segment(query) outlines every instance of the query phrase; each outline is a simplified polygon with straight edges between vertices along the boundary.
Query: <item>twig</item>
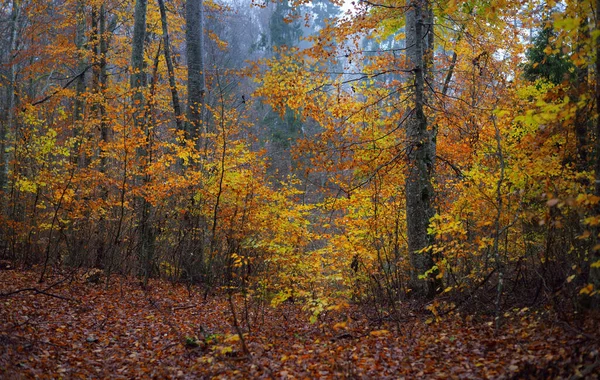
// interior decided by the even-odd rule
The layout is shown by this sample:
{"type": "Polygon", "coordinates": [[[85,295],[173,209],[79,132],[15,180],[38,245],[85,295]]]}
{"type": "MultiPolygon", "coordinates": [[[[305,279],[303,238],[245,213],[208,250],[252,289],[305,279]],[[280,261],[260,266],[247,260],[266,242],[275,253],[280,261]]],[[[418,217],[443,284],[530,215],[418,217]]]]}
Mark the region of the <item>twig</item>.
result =
{"type": "Polygon", "coordinates": [[[33,292],[37,294],[42,294],[47,296],[56,298],[61,299],[67,301],[75,301],[79,302],[78,300],[71,298],[47,292],[46,291],[35,288],[24,288],[22,289],[21,289],[6,293],[0,293],[0,297],[8,297],[12,295],[20,293],[29,291],[33,292]]]}
{"type": "Polygon", "coordinates": [[[173,306],[172,311],[184,310],[194,308],[198,306],[196,305],[188,305],[186,306],[180,306],[174,307],[173,306]]]}
{"type": "Polygon", "coordinates": [[[25,321],[24,321],[20,323],[16,323],[13,325],[13,329],[15,329],[25,325],[31,322],[31,318],[28,318],[26,315],[25,319],[26,317],[25,321]]]}
{"type": "Polygon", "coordinates": [[[464,178],[464,175],[461,169],[457,166],[452,163],[447,159],[439,155],[436,155],[436,158],[443,162],[447,165],[452,169],[453,169],[459,178],[462,179],[464,178]]]}
{"type": "Polygon", "coordinates": [[[369,335],[370,334],[364,334],[355,336],[348,332],[345,332],[331,338],[330,340],[333,342],[340,340],[345,339],[353,340],[360,339],[369,335]]]}
{"type": "Polygon", "coordinates": [[[240,342],[244,353],[247,357],[251,357],[250,353],[245,342],[245,340],[243,334],[239,325],[235,311],[235,308],[233,303],[232,298],[231,292],[229,292],[228,297],[228,299],[232,314],[233,318],[234,327],[240,339],[240,342]]]}
{"type": "Polygon", "coordinates": [[[165,351],[180,344],[180,342],[175,342],[173,343],[172,343],[162,348],[163,351],[165,351]]]}

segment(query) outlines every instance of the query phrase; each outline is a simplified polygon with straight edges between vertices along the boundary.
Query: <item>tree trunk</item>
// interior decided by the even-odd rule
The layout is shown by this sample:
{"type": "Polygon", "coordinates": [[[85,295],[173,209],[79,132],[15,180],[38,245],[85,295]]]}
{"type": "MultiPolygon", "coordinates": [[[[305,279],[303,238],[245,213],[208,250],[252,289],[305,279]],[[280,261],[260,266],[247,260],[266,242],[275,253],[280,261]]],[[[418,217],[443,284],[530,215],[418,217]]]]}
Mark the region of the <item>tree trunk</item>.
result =
{"type": "MultiPolygon", "coordinates": [[[[100,139],[102,143],[98,151],[100,162],[99,172],[105,174],[107,170],[107,162],[106,155],[102,147],[108,143],[109,139],[109,129],[106,119],[105,93],[108,83],[107,67],[108,41],[106,34],[106,7],[103,2],[99,8],[92,6],[92,21],[93,29],[92,33],[94,61],[92,85],[94,93],[98,94],[100,101],[92,105],[92,111],[99,122],[100,130],[100,139]]],[[[107,263],[106,252],[106,234],[107,224],[103,217],[98,222],[98,230],[96,240],[96,254],[94,266],[100,268],[104,266],[108,268],[111,263],[107,263]]],[[[108,188],[103,184],[100,189],[101,197],[105,199],[108,197],[108,188]]]]}
{"type": "MultiPolygon", "coordinates": [[[[595,65],[596,78],[595,91],[596,120],[595,131],[596,136],[595,143],[595,163],[594,167],[595,171],[595,195],[600,197],[600,37],[596,37],[595,46],[597,55],[595,65]]],[[[600,268],[590,265],[589,274],[589,281],[594,287],[597,293],[592,300],[592,307],[597,309],[600,308],[600,268]]],[[[595,9],[596,13],[595,22],[595,29],[600,31],[600,0],[596,0],[595,9]]],[[[600,251],[591,251],[590,264],[600,263],[600,251]]],[[[600,204],[596,204],[595,213],[600,216],[600,204]]],[[[595,232],[596,240],[600,232],[600,228],[596,228],[595,232]]]]}
{"type": "MultiPolygon", "coordinates": [[[[13,126],[15,115],[14,111],[16,100],[15,96],[16,74],[16,68],[13,59],[16,53],[19,26],[20,12],[20,8],[19,1],[12,1],[12,7],[10,21],[10,30],[8,60],[7,65],[9,69],[8,80],[9,84],[6,88],[6,107],[3,119],[0,122],[0,191],[6,190],[8,182],[9,162],[9,158],[7,153],[9,145],[6,140],[8,132],[13,126]]],[[[0,210],[3,209],[5,196],[1,196],[2,200],[0,204],[0,210]]]]}
{"type": "MultiPolygon", "coordinates": [[[[83,95],[86,90],[85,74],[78,76],[76,83],[76,95],[74,103],[74,128],[73,132],[77,142],[74,148],[75,153],[74,156],[78,161],[80,167],[86,167],[86,161],[85,152],[80,152],[80,143],[82,140],[83,127],[85,112],[85,104],[83,95]]],[[[82,0],[78,0],[77,5],[76,16],[77,20],[76,29],[75,43],[78,50],[78,60],[77,73],[81,73],[85,70],[86,62],[84,53],[86,17],[84,4],[82,0]]]]}
{"type": "Polygon", "coordinates": [[[424,280],[418,278],[433,267],[433,258],[431,252],[423,250],[433,243],[432,236],[427,233],[430,218],[435,214],[432,206],[433,190],[431,182],[434,155],[433,148],[433,143],[428,130],[428,123],[425,113],[425,80],[429,77],[432,64],[432,46],[427,46],[430,40],[429,35],[432,31],[432,24],[427,22],[431,15],[429,1],[413,0],[408,3],[406,14],[406,40],[408,67],[414,72],[414,105],[407,123],[408,155],[408,172],[406,182],[406,210],[408,246],[412,266],[411,279],[411,288],[416,297],[431,297],[435,294],[436,286],[434,279],[435,273],[424,280]]]}
{"type": "MultiPolygon", "coordinates": [[[[76,17],[77,17],[75,44],[78,50],[78,67],[76,72],[80,73],[84,71],[86,64],[83,52],[85,41],[85,28],[86,24],[85,19],[85,14],[83,1],[79,0],[77,3],[76,17]]],[[[84,112],[84,103],[81,95],[84,93],[86,88],[85,79],[85,75],[81,75],[77,78],[76,87],[76,96],[74,104],[74,114],[75,122],[78,123],[83,120],[84,112]]]]}
{"type": "MultiPolygon", "coordinates": [[[[107,126],[105,100],[105,94],[108,84],[107,64],[108,44],[108,40],[106,34],[106,7],[104,3],[100,6],[99,23],[99,30],[100,34],[99,47],[99,90],[102,94],[101,98],[102,100],[98,109],[99,113],[100,125],[101,139],[103,143],[108,143],[109,135],[109,127],[107,126]]],[[[101,169],[104,174],[106,171],[106,159],[103,154],[101,157],[101,169]]]]}
{"type": "Polygon", "coordinates": [[[178,130],[183,130],[183,125],[179,97],[177,89],[173,63],[170,51],[170,41],[165,7],[164,0],[158,0],[159,9],[160,9],[162,29],[163,33],[164,51],[164,55],[167,66],[169,84],[171,91],[173,107],[176,125],[178,130]]]}
{"type": "MultiPolygon", "coordinates": [[[[92,44],[93,59],[94,63],[92,73],[92,88],[95,93],[100,95],[101,102],[93,104],[93,110],[97,118],[100,125],[101,139],[104,143],[108,142],[109,132],[106,121],[105,96],[105,91],[108,85],[107,62],[107,58],[109,41],[106,35],[107,31],[106,18],[106,8],[105,3],[102,3],[99,8],[92,6],[92,44]]],[[[101,155],[101,166],[100,170],[104,173],[106,168],[105,158],[101,155]]]]}
{"type": "Polygon", "coordinates": [[[147,0],[136,0],[134,19],[134,27],[132,45],[132,52],[131,61],[132,71],[130,79],[130,84],[133,91],[132,97],[134,113],[134,122],[139,128],[143,123],[144,96],[143,91],[147,83],[146,74],[144,70],[144,43],[146,35],[146,20],[147,0]]]}
{"type": "Polygon", "coordinates": [[[203,52],[204,45],[203,40],[203,0],[187,0],[186,5],[186,33],[187,53],[188,75],[188,122],[187,127],[188,137],[197,139],[200,128],[207,128],[202,125],[203,121],[205,89],[205,82],[203,52]]]}
{"type": "MultiPolygon", "coordinates": [[[[576,168],[580,171],[585,171],[590,169],[588,159],[588,133],[590,117],[589,112],[591,111],[587,108],[577,107],[575,118],[575,132],[577,139],[577,149],[576,168]]],[[[578,103],[582,95],[587,96],[590,89],[588,86],[588,76],[589,72],[588,65],[576,65],[575,72],[575,82],[571,89],[570,95],[574,103],[578,103]]],[[[575,49],[577,54],[581,54],[581,50],[585,49],[583,45],[590,41],[590,36],[587,17],[584,17],[578,28],[578,33],[576,47],[575,49]]]]}
{"type": "MultiPolygon", "coordinates": [[[[136,128],[144,129],[144,135],[147,136],[148,132],[147,120],[145,120],[145,100],[143,91],[147,85],[147,81],[144,64],[144,44],[146,33],[146,16],[147,4],[146,0],[136,0],[136,4],[134,18],[134,30],[133,35],[131,64],[132,68],[131,81],[133,108],[133,117],[136,128]]],[[[138,259],[141,266],[140,272],[143,276],[143,285],[146,286],[151,273],[151,269],[154,252],[154,243],[155,237],[154,230],[150,222],[150,218],[152,206],[142,194],[138,199],[139,209],[139,220],[138,231],[139,235],[138,248],[138,259]]],[[[138,156],[143,163],[142,167],[147,167],[149,153],[146,146],[138,150],[138,156]]],[[[142,183],[146,184],[149,180],[147,176],[142,174],[140,179],[142,183]]]]}

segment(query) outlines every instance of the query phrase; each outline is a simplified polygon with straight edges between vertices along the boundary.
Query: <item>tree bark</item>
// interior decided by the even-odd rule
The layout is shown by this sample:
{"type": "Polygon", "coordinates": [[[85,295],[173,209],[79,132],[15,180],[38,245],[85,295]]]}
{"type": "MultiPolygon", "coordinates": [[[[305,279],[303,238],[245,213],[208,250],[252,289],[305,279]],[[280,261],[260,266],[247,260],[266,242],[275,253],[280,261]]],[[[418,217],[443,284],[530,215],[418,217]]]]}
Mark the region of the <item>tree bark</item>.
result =
{"type": "Polygon", "coordinates": [[[144,43],[146,35],[146,22],[147,0],[136,0],[134,16],[134,27],[132,44],[131,67],[132,70],[130,80],[130,85],[133,91],[132,97],[134,112],[134,121],[136,126],[140,126],[143,122],[142,118],[144,114],[143,110],[144,106],[144,97],[143,90],[147,84],[146,74],[144,68],[144,43]]]}
{"type": "MultiPolygon", "coordinates": [[[[144,45],[146,34],[146,22],[147,0],[136,0],[136,4],[134,16],[134,30],[133,35],[131,64],[132,68],[131,81],[134,123],[136,127],[144,130],[144,135],[148,137],[148,130],[145,108],[144,90],[147,85],[147,81],[144,63],[144,45]]],[[[138,248],[138,259],[141,265],[140,272],[143,276],[143,285],[146,286],[151,273],[152,264],[154,253],[154,244],[155,238],[154,229],[151,224],[150,217],[152,209],[151,203],[142,195],[138,198],[139,210],[139,220],[138,231],[139,235],[138,248]]],[[[147,166],[149,154],[146,145],[138,151],[138,156],[144,168],[147,166]]],[[[149,179],[147,175],[141,173],[140,178],[143,184],[147,183],[149,179]]],[[[149,143],[148,138],[146,143],[149,143]]]]}
{"type": "MultiPolygon", "coordinates": [[[[600,197],[600,37],[596,37],[595,45],[596,51],[595,74],[596,72],[595,95],[596,116],[595,129],[596,138],[595,141],[595,161],[594,165],[595,173],[595,195],[600,197]]],[[[592,300],[592,307],[597,309],[600,308],[600,268],[596,267],[590,266],[589,273],[589,282],[594,285],[594,289],[598,292],[592,300]]],[[[596,13],[595,22],[595,29],[600,31],[600,0],[596,0],[595,9],[596,13]]],[[[600,251],[591,251],[590,264],[600,262],[600,251]]],[[[596,215],[600,215],[600,204],[597,204],[595,208],[596,215]]],[[[596,228],[595,234],[597,241],[600,228],[596,228]]]]}
{"type": "MultiPolygon", "coordinates": [[[[78,67],[76,72],[79,73],[83,72],[86,66],[85,57],[84,59],[83,51],[85,43],[85,25],[86,27],[84,5],[83,0],[79,0],[77,3],[76,17],[77,17],[75,44],[78,50],[78,67]]],[[[84,93],[86,88],[85,79],[85,75],[81,75],[77,78],[76,87],[76,96],[74,104],[74,114],[75,122],[77,123],[83,121],[84,111],[84,103],[81,95],[84,93]]]]}
{"type": "Polygon", "coordinates": [[[434,146],[428,128],[428,123],[425,113],[425,82],[428,77],[432,66],[432,46],[428,46],[431,42],[429,35],[432,31],[433,26],[431,22],[427,23],[431,15],[429,1],[413,0],[408,3],[408,8],[405,15],[406,19],[406,50],[408,64],[414,75],[414,105],[407,123],[408,152],[407,156],[408,172],[406,180],[406,211],[408,246],[412,268],[410,285],[413,292],[417,297],[433,297],[436,290],[435,273],[427,276],[424,280],[419,278],[433,267],[433,254],[425,249],[432,244],[433,240],[427,231],[430,218],[435,214],[432,206],[433,196],[433,189],[431,181],[433,168],[434,146]]]}
{"type": "MultiPolygon", "coordinates": [[[[108,84],[107,64],[108,44],[108,40],[106,34],[106,7],[104,3],[100,6],[99,21],[99,30],[100,34],[99,47],[99,90],[102,95],[102,100],[99,106],[99,113],[101,137],[102,143],[108,143],[109,137],[109,127],[107,126],[105,100],[105,94],[108,84]]],[[[103,154],[101,157],[101,169],[103,173],[106,171],[106,159],[103,154]]]]}
{"type": "Polygon", "coordinates": [[[206,88],[205,83],[203,51],[204,46],[203,35],[203,0],[187,0],[186,5],[186,33],[187,53],[188,75],[188,122],[187,127],[188,137],[193,139],[198,137],[200,128],[206,128],[203,124],[204,105],[206,88]]]}
{"type": "MultiPolygon", "coordinates": [[[[10,32],[8,58],[9,76],[8,80],[9,84],[6,88],[6,107],[3,119],[0,122],[0,191],[6,190],[8,182],[9,164],[9,158],[7,152],[9,145],[6,140],[8,132],[14,125],[15,114],[14,112],[16,100],[15,92],[16,80],[16,68],[13,59],[16,53],[18,37],[20,14],[20,8],[19,1],[16,0],[12,2],[12,7],[10,21],[10,32]]],[[[5,197],[1,197],[0,210],[2,210],[5,197]]]]}
{"type": "MultiPolygon", "coordinates": [[[[585,171],[591,169],[588,160],[588,143],[589,115],[590,111],[587,107],[585,108],[578,107],[576,111],[575,120],[575,132],[577,140],[577,151],[576,166],[578,171],[585,171]]],[[[580,65],[575,68],[575,82],[571,90],[571,97],[576,104],[583,94],[587,95],[590,89],[588,85],[588,77],[589,71],[587,63],[586,65],[580,65]]],[[[579,54],[584,47],[583,45],[590,41],[590,36],[587,17],[584,17],[578,28],[578,33],[575,51],[579,54]]]]}
{"type": "Polygon", "coordinates": [[[161,22],[162,26],[164,47],[163,46],[165,60],[167,65],[168,76],[170,89],[171,91],[173,108],[177,130],[183,130],[183,123],[179,98],[177,89],[173,63],[170,51],[170,41],[164,0],[158,0],[158,3],[161,16],[161,22]]]}
{"type": "MultiPolygon", "coordinates": [[[[99,102],[93,104],[92,111],[99,124],[101,145],[98,151],[100,163],[99,171],[104,174],[106,173],[108,164],[104,148],[109,141],[110,130],[106,119],[105,92],[108,84],[107,65],[108,44],[106,20],[106,7],[104,2],[98,7],[92,5],[92,51],[94,56],[93,61],[92,91],[99,95],[99,102]]],[[[111,263],[107,262],[106,236],[107,223],[102,217],[98,222],[98,230],[96,238],[96,255],[94,263],[95,267],[100,268],[104,267],[108,269],[111,263]]],[[[100,189],[101,197],[106,199],[108,195],[108,189],[103,183],[100,189]]]]}
{"type": "MultiPolygon", "coordinates": [[[[86,161],[85,152],[80,152],[80,142],[82,139],[83,127],[85,112],[85,103],[83,97],[83,95],[86,90],[85,74],[78,76],[76,83],[76,95],[74,103],[74,128],[73,132],[78,142],[77,143],[74,148],[76,155],[73,156],[79,161],[79,167],[86,167],[86,161]]],[[[83,53],[85,42],[85,32],[86,22],[85,9],[83,1],[79,0],[77,3],[76,15],[77,19],[75,43],[78,50],[78,62],[77,73],[81,73],[85,71],[86,65],[85,55],[83,53]]]]}

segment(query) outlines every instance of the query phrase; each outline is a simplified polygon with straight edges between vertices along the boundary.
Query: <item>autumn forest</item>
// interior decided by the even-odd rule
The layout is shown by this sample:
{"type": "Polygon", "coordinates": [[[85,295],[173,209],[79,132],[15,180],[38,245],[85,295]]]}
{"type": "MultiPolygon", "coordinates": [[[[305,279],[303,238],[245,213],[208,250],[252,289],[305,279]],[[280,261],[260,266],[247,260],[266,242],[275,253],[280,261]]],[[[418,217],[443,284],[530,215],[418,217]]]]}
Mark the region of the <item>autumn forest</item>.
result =
{"type": "Polygon", "coordinates": [[[0,377],[5,378],[572,378],[600,377],[600,1],[484,0],[1,0],[0,5],[0,377]]]}

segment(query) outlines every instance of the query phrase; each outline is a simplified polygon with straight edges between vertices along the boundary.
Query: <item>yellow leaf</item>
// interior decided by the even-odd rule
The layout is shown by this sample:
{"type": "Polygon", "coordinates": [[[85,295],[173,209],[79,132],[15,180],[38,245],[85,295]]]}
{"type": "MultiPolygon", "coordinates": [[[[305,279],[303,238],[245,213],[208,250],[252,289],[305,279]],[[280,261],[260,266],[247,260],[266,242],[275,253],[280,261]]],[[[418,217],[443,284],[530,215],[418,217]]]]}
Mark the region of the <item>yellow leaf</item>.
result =
{"type": "Polygon", "coordinates": [[[345,329],[347,325],[347,322],[338,322],[340,323],[336,323],[333,327],[334,330],[343,329],[345,329]]]}
{"type": "Polygon", "coordinates": [[[546,55],[550,55],[552,53],[552,49],[551,46],[548,45],[544,50],[544,52],[546,55]]]}
{"type": "Polygon", "coordinates": [[[587,230],[585,231],[577,238],[583,240],[589,238],[591,236],[591,232],[587,230]]]}
{"type": "Polygon", "coordinates": [[[576,276],[574,275],[572,275],[567,278],[567,283],[573,282],[572,281],[576,276]]]}
{"type": "Polygon", "coordinates": [[[591,268],[600,268],[600,260],[597,261],[591,264],[591,268]]]}
{"type": "Polygon", "coordinates": [[[388,335],[390,332],[387,330],[374,330],[376,331],[371,331],[370,335],[376,337],[380,337],[388,335]]]}
{"type": "Polygon", "coordinates": [[[580,290],[579,294],[584,294],[589,295],[593,292],[594,288],[594,285],[592,284],[588,284],[580,290]]]}
{"type": "Polygon", "coordinates": [[[600,225],[600,217],[596,216],[591,216],[593,217],[588,217],[583,220],[584,224],[592,226],[595,226],[600,225]]]}
{"type": "Polygon", "coordinates": [[[238,334],[233,334],[225,338],[225,342],[230,343],[234,343],[240,341],[240,338],[238,334]]]}

